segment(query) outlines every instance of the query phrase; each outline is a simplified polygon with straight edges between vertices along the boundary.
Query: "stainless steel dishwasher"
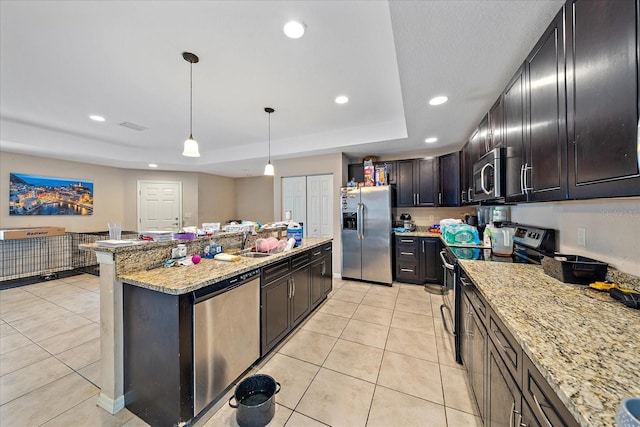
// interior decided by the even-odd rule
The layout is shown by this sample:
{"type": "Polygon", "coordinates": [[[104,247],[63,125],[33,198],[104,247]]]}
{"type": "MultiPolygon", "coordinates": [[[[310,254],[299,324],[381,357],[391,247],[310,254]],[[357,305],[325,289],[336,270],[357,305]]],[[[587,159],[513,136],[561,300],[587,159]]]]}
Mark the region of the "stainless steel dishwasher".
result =
{"type": "Polygon", "coordinates": [[[255,362],[260,355],[260,270],[254,270],[194,292],[195,306],[193,317],[194,345],[194,417],[198,414],[239,376],[255,362]]]}

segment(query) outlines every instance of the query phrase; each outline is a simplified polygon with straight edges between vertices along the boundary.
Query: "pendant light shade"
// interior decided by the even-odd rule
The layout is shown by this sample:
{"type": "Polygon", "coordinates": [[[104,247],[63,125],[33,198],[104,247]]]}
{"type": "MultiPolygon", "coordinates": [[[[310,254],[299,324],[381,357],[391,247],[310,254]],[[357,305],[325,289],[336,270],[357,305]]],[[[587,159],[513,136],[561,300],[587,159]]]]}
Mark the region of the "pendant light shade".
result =
{"type": "Polygon", "coordinates": [[[182,155],[188,157],[200,157],[199,149],[197,141],[193,138],[192,131],[192,123],[193,87],[192,68],[193,64],[199,62],[199,58],[195,54],[187,52],[183,52],[182,56],[186,61],[190,63],[190,133],[189,138],[185,140],[182,155]]]}
{"type": "Polygon", "coordinates": [[[274,109],[269,107],[264,107],[264,111],[268,113],[269,121],[268,120],[269,125],[268,130],[268,162],[265,166],[264,173],[264,175],[269,176],[274,176],[274,167],[271,162],[270,159],[270,129],[271,127],[270,122],[270,118],[271,114],[275,111],[274,109]]]}

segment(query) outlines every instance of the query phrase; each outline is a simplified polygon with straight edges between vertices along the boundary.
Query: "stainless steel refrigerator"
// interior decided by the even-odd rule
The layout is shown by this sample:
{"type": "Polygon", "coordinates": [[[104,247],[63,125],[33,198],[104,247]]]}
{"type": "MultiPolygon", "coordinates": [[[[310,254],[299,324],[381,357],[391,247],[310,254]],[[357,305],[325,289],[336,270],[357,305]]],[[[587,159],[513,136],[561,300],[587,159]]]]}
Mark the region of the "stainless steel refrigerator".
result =
{"type": "Polygon", "coordinates": [[[376,187],[347,187],[341,188],[340,197],[341,217],[342,221],[341,230],[342,277],[392,285],[392,243],[391,239],[392,215],[392,186],[378,186],[376,187]]]}

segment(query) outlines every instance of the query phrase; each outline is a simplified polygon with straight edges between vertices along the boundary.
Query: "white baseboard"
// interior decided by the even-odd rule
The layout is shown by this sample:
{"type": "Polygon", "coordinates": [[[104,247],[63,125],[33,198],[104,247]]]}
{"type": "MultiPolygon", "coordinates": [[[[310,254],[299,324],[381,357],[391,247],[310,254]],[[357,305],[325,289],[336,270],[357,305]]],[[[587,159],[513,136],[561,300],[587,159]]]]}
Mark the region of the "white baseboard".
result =
{"type": "Polygon", "coordinates": [[[121,396],[116,399],[115,400],[109,397],[102,393],[101,392],[97,400],[97,405],[111,414],[115,414],[121,410],[125,407],[125,403],[124,396],[121,396]]]}

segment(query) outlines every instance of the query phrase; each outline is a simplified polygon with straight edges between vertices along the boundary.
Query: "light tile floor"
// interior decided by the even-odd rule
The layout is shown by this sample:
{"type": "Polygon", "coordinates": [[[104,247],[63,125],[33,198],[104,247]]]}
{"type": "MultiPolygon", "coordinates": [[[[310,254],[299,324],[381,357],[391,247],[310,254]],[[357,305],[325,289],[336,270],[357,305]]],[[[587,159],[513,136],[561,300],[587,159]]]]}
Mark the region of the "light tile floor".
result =
{"type": "MultiPolygon", "coordinates": [[[[465,372],[453,359],[449,340],[445,335],[439,316],[440,297],[426,293],[421,286],[394,283],[392,287],[334,279],[334,289],[325,303],[268,356],[251,369],[248,375],[258,372],[270,374],[282,385],[277,401],[276,415],[269,426],[303,427],[324,426],[433,426],[437,427],[482,426],[475,407],[469,395],[465,372]]],[[[96,406],[100,379],[99,283],[97,277],[86,274],[0,291],[0,426],[147,426],[144,422],[127,410],[111,415],[96,406]]],[[[195,427],[237,426],[234,410],[227,405],[230,391],[194,422],[195,427]]]]}

